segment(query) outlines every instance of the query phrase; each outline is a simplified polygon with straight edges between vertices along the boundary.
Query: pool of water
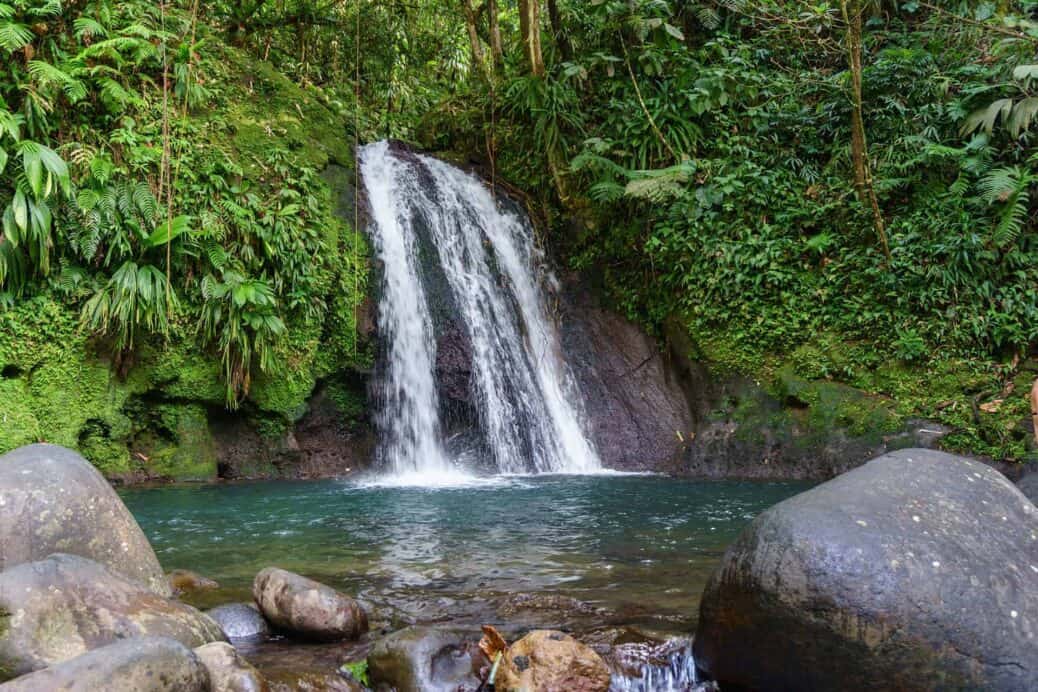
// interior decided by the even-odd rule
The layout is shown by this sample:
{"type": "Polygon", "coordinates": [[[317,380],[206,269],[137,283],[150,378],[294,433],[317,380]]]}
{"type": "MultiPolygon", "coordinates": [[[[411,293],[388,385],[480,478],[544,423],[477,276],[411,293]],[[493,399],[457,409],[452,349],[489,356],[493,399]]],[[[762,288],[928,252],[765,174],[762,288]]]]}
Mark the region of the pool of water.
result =
{"type": "Polygon", "coordinates": [[[387,487],[348,481],[272,482],[130,489],[120,493],[151,541],[165,569],[186,568],[220,581],[221,589],[201,597],[200,606],[247,599],[255,573],[271,564],[302,573],[358,596],[385,627],[446,622],[584,628],[625,625],[663,634],[685,634],[694,630],[699,594],[727,546],[760,511],[810,486],[801,483],[702,482],[656,476],[551,476],[500,479],[454,488],[387,487]]]}

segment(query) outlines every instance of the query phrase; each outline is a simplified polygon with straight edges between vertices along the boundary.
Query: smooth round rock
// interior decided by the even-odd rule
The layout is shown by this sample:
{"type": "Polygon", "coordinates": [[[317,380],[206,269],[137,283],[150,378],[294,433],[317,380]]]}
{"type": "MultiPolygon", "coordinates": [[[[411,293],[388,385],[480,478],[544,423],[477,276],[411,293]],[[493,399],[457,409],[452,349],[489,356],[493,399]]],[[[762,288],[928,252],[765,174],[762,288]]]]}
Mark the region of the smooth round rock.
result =
{"type": "Polygon", "coordinates": [[[463,629],[413,626],[393,633],[375,643],[368,655],[368,671],[372,683],[394,688],[399,692],[453,692],[468,685],[476,686],[480,682],[473,674],[473,655],[483,662],[485,658],[478,648],[480,632],[463,629]]]}
{"type": "Polygon", "coordinates": [[[226,636],[232,640],[259,640],[267,638],[270,634],[270,629],[268,623],[255,607],[242,603],[234,603],[216,607],[205,612],[221,627],[226,636]]]}
{"type": "Polygon", "coordinates": [[[238,654],[234,647],[224,642],[214,642],[195,649],[195,653],[208,671],[212,692],[269,692],[268,683],[256,669],[238,654]]]}
{"type": "Polygon", "coordinates": [[[181,643],[167,638],[150,637],[129,639],[98,648],[64,662],[15,679],[0,686],[1,692],[97,692],[101,690],[114,690],[140,692],[207,692],[211,689],[208,672],[197,656],[181,643]]]}
{"type": "Polygon", "coordinates": [[[318,582],[278,568],[266,568],[256,576],[253,586],[253,595],[264,617],[275,627],[300,637],[320,641],[333,641],[357,638],[369,629],[365,611],[354,599],[318,582]]]}
{"type": "Polygon", "coordinates": [[[25,674],[73,658],[93,649],[127,638],[153,636],[172,638],[191,648],[225,638],[219,626],[205,614],[190,606],[158,595],[137,582],[129,580],[90,560],[75,555],[55,554],[44,560],[18,565],[0,573],[0,614],[10,614],[0,618],[0,671],[7,671],[8,676],[25,674]]]}
{"type": "Polygon", "coordinates": [[[35,444],[16,449],[0,457],[0,571],[24,563],[42,559],[53,553],[68,553],[86,557],[146,586],[161,596],[171,596],[171,589],[152,548],[135,520],[103,476],[78,453],[63,447],[47,444],[35,444]]]}
{"type": "Polygon", "coordinates": [[[856,683],[875,689],[920,690],[997,690],[1009,692],[1038,689],[1038,509],[1000,473],[983,464],[940,452],[910,448],[887,455],[779,504],[760,515],[729,549],[703,594],[694,648],[696,663],[724,686],[782,690],[837,690],[856,683]]]}

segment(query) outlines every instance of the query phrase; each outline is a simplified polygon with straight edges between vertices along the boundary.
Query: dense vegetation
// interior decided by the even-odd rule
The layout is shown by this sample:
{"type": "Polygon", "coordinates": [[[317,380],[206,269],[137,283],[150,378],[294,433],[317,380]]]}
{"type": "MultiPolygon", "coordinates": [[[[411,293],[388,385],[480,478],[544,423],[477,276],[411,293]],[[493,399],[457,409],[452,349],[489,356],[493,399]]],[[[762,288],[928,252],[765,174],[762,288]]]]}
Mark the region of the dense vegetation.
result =
{"type": "Polygon", "coordinates": [[[1026,454],[1026,392],[1036,373],[1030,357],[1038,336],[1038,254],[1032,194],[1038,175],[1034,132],[1038,2],[966,2],[563,0],[370,0],[126,1],[0,0],[0,289],[0,411],[5,417],[0,449],[38,438],[79,445],[115,472],[128,472],[148,430],[175,439],[204,406],[239,407],[275,434],[293,420],[317,381],[366,363],[355,325],[366,284],[365,249],[349,214],[334,213],[343,178],[321,174],[329,163],[351,167],[353,141],[395,136],[482,162],[487,172],[529,192],[563,263],[601,278],[602,289],[630,316],[664,338],[687,334],[705,360],[759,379],[778,391],[804,381],[837,381],[879,395],[894,415],[932,417],[954,426],[951,447],[1017,460],[1026,454]]]}

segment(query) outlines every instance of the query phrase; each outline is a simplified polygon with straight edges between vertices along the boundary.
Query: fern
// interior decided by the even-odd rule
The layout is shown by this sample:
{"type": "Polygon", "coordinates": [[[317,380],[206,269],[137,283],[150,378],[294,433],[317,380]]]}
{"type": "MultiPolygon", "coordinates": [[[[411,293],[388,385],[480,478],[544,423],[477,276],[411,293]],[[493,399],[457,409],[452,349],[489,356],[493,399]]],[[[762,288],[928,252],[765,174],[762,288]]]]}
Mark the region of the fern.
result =
{"type": "Polygon", "coordinates": [[[992,242],[999,247],[1004,247],[1016,241],[1026,224],[1029,212],[1029,190],[1038,178],[1018,166],[999,168],[991,171],[978,183],[982,198],[990,204],[1004,204],[992,234],[992,242]]]}
{"type": "Polygon", "coordinates": [[[29,28],[23,24],[11,21],[0,22],[0,47],[10,52],[20,50],[31,43],[33,39],[33,34],[29,28]]]}

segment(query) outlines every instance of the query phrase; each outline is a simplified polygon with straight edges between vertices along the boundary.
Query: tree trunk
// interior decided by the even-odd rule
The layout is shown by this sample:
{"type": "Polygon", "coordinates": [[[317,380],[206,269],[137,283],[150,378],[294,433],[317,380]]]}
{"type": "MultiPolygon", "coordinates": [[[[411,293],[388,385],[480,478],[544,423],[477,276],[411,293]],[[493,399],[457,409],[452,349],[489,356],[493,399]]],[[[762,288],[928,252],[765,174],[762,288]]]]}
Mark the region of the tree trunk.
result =
{"type": "Polygon", "coordinates": [[[558,6],[558,0],[548,0],[547,4],[548,10],[549,20],[553,36],[561,58],[564,61],[571,61],[573,53],[572,47],[569,42],[562,24],[561,16],[558,6]]]}
{"type": "Polygon", "coordinates": [[[545,73],[541,43],[540,0],[520,0],[520,26],[522,41],[531,72],[534,76],[543,77],[545,73]]]}
{"type": "Polygon", "coordinates": [[[871,209],[874,229],[885,256],[889,261],[890,253],[884,220],[879,207],[872,176],[863,115],[862,77],[863,73],[862,62],[862,16],[864,12],[862,0],[841,0],[841,7],[844,21],[846,25],[846,49],[851,78],[851,99],[852,103],[851,124],[851,149],[855,188],[861,202],[871,209]]]}
{"type": "Polygon", "coordinates": [[[495,71],[500,71],[503,66],[503,51],[500,27],[497,0],[487,0],[488,21],[491,53],[495,71]]]}
{"type": "Polygon", "coordinates": [[[477,29],[476,13],[473,8],[470,0],[461,0],[465,16],[466,27],[469,37],[472,55],[473,69],[483,75],[485,68],[485,62],[483,49],[477,29]]]}

